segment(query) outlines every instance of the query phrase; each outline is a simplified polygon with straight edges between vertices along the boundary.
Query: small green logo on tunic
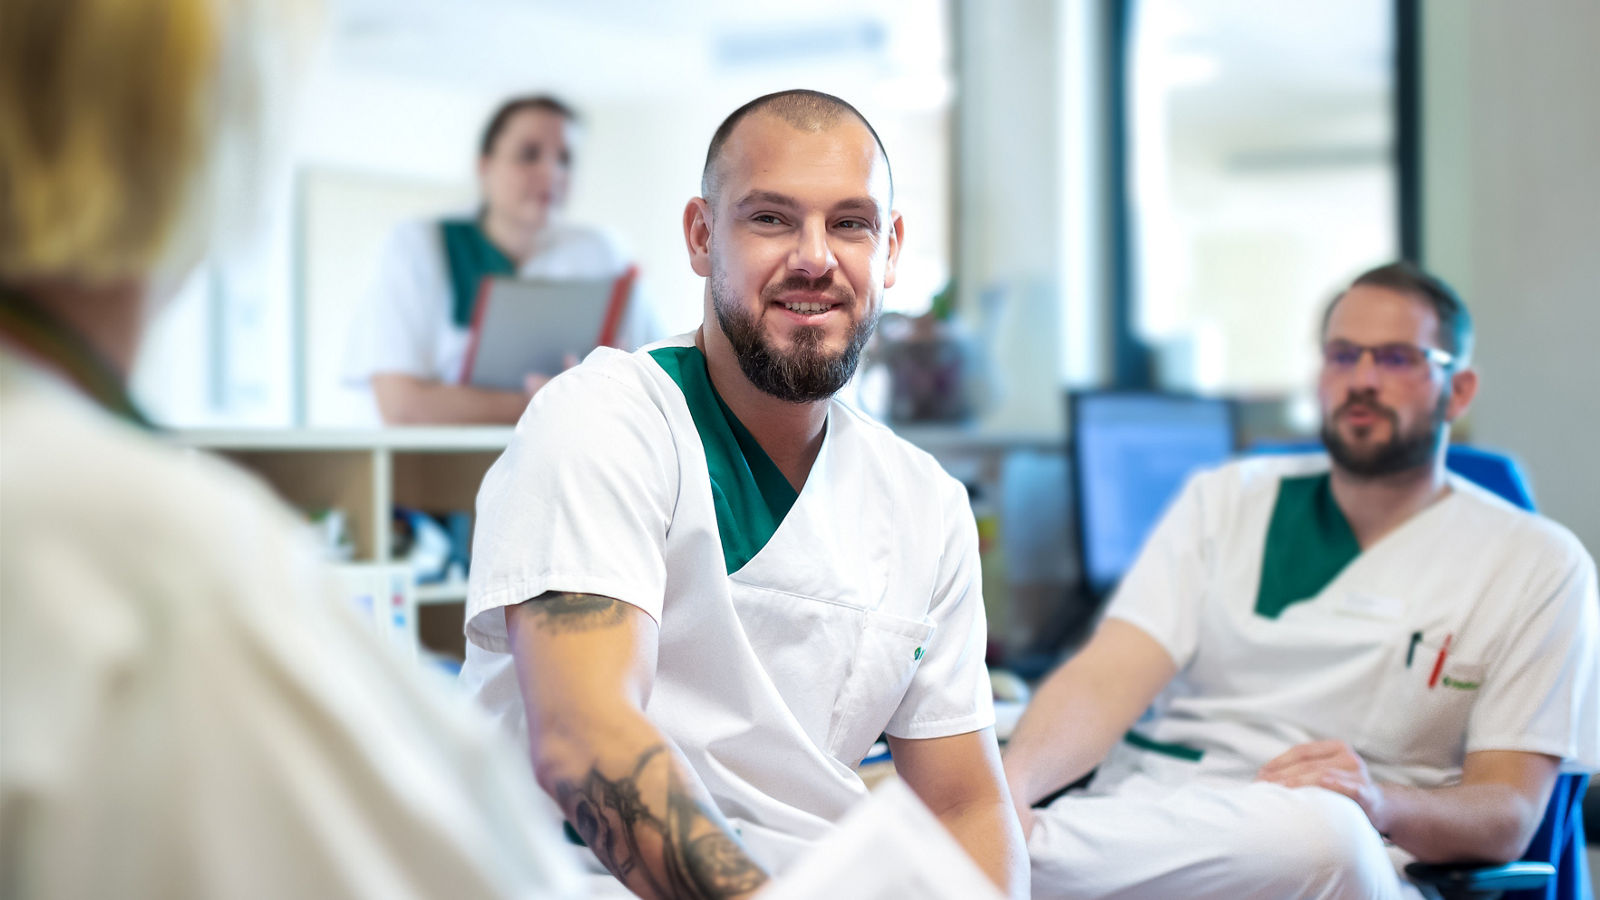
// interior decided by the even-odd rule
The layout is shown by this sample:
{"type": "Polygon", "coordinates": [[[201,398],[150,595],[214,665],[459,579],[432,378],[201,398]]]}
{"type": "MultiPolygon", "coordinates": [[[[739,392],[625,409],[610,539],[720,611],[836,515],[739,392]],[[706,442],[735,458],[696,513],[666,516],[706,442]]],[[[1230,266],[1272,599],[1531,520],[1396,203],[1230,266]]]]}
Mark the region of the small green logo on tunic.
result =
{"type": "Polygon", "coordinates": [[[924,649],[920,646],[915,649],[913,656],[914,660],[919,660],[923,657],[924,653],[924,649]]]}

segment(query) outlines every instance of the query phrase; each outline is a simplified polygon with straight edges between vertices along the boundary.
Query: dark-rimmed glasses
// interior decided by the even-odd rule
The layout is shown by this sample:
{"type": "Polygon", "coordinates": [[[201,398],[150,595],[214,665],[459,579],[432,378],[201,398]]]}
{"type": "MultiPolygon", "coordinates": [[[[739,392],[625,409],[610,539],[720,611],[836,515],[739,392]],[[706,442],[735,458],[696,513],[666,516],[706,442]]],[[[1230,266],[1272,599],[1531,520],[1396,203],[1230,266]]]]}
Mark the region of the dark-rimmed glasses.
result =
{"type": "Polygon", "coordinates": [[[1442,349],[1401,342],[1388,343],[1377,345],[1364,345],[1341,339],[1327,341],[1322,348],[1323,363],[1327,368],[1340,371],[1355,370],[1363,356],[1370,353],[1375,366],[1380,372],[1397,375],[1412,375],[1422,371],[1430,362],[1446,370],[1456,361],[1454,355],[1442,349]]]}

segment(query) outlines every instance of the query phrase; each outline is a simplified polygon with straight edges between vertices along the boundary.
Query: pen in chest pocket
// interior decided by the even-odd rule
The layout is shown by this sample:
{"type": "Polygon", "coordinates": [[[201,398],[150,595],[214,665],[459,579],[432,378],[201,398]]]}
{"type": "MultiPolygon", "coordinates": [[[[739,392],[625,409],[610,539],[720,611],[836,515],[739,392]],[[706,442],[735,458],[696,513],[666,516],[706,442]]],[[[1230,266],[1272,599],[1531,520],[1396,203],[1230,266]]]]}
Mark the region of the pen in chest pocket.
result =
{"type": "Polygon", "coordinates": [[[1439,652],[1428,681],[1428,688],[1433,689],[1437,684],[1441,674],[1451,642],[1453,634],[1447,633],[1439,652]]]}

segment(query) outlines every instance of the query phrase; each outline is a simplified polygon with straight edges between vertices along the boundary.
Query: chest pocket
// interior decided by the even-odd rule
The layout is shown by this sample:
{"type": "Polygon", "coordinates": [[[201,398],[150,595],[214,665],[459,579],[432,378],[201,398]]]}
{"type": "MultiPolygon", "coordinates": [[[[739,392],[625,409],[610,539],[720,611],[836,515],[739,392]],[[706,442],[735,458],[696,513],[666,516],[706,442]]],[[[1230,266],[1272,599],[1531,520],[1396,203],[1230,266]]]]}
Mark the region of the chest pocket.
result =
{"type": "Polygon", "coordinates": [[[896,711],[909,686],[935,629],[932,624],[877,611],[864,611],[865,616],[861,638],[834,709],[829,731],[828,750],[835,758],[852,767],[860,762],[896,711]]]}
{"type": "Polygon", "coordinates": [[[934,628],[932,624],[883,612],[731,581],[731,598],[750,646],[792,716],[813,742],[846,766],[856,766],[889,722],[912,680],[934,628]]]}
{"type": "Polygon", "coordinates": [[[1409,635],[1394,640],[1389,650],[1390,662],[1383,667],[1385,674],[1379,681],[1363,727],[1366,753],[1377,761],[1447,767],[1461,766],[1464,755],[1467,723],[1487,669],[1484,665],[1444,650],[1441,641],[1419,640],[1412,648],[1409,635]]]}

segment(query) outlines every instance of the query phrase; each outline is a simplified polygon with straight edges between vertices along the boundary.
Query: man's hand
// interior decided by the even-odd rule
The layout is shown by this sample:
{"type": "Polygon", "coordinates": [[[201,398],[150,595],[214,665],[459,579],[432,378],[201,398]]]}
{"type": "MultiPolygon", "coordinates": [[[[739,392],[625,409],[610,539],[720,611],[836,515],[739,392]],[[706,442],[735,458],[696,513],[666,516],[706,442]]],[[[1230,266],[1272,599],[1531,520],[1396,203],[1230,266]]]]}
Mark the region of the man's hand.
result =
{"type": "Polygon", "coordinates": [[[1372,780],[1365,762],[1347,742],[1339,740],[1322,740],[1298,745],[1266,763],[1257,774],[1257,779],[1290,787],[1316,786],[1341,794],[1355,801],[1380,833],[1388,832],[1387,807],[1383,786],[1372,780]]]}

